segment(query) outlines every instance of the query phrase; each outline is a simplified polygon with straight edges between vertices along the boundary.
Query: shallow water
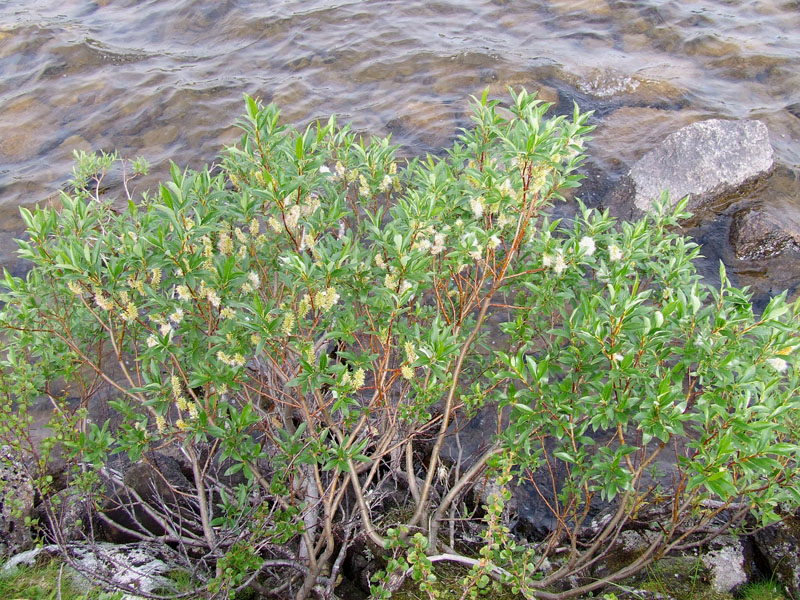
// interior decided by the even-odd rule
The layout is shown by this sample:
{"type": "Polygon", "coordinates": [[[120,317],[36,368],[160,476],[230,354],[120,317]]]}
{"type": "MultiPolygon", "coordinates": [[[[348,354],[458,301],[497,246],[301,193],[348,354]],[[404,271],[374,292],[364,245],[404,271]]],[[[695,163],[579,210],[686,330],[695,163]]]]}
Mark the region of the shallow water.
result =
{"type": "MultiPolygon", "coordinates": [[[[777,195],[794,210],[800,202],[800,2],[779,0],[725,1],[542,0],[520,1],[287,0],[271,2],[251,0],[8,0],[0,4],[0,262],[14,270],[22,269],[13,256],[13,239],[23,229],[16,208],[43,200],[63,186],[71,171],[72,150],[118,150],[125,156],[145,155],[153,165],[153,176],[139,188],[166,176],[169,158],[181,165],[198,166],[214,159],[222,146],[238,138],[232,123],[243,109],[243,92],[280,104],[286,121],[300,125],[335,112],[365,133],[393,136],[409,155],[434,150],[451,142],[458,128],[468,126],[467,97],[488,87],[499,98],[508,84],[541,90],[541,96],[567,112],[575,100],[585,109],[595,109],[596,138],[591,147],[583,198],[595,204],[625,169],[671,131],[698,119],[756,117],[767,123],[782,171],[755,201],[777,195]]],[[[726,244],[729,216],[722,214],[696,235],[706,243],[709,266],[722,256],[739,279],[771,294],[779,287],[795,287],[799,280],[794,256],[764,261],[737,261],[726,244]]]]}

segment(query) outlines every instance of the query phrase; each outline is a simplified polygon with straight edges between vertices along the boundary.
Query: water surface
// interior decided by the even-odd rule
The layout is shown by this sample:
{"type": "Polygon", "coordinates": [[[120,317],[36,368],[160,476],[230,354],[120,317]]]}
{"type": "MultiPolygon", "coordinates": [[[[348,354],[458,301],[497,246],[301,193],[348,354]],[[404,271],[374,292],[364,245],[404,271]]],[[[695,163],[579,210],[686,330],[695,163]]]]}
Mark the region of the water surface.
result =
{"type": "MultiPolygon", "coordinates": [[[[380,136],[391,133],[407,155],[433,151],[451,142],[459,127],[468,126],[467,97],[488,87],[499,98],[509,84],[537,90],[560,111],[570,111],[573,101],[595,112],[596,138],[591,147],[583,198],[596,204],[623,171],[667,134],[685,124],[704,118],[760,118],[767,123],[780,168],[778,182],[743,202],[778,200],[796,208],[800,200],[797,177],[800,167],[800,2],[778,0],[728,1],[503,0],[400,1],[262,0],[7,0],[0,5],[0,262],[19,272],[12,240],[22,229],[16,207],[43,201],[63,186],[71,171],[73,150],[118,150],[125,156],[145,155],[155,167],[146,187],[167,174],[168,160],[195,167],[214,160],[223,145],[233,143],[239,134],[231,124],[243,110],[243,92],[280,104],[286,121],[300,126],[335,112],[359,130],[380,136]]],[[[721,256],[744,283],[754,283],[764,293],[797,285],[795,256],[759,261],[737,261],[726,244],[730,212],[723,212],[698,234],[713,261],[721,256]]]]}

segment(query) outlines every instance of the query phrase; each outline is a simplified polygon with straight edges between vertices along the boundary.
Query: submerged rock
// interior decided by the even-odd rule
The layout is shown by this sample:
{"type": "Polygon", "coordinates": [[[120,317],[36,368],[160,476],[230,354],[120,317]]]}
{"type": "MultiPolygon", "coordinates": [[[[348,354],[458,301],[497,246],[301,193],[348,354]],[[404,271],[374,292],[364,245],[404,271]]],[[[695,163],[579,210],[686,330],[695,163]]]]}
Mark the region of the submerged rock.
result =
{"type": "Polygon", "coordinates": [[[387,122],[385,127],[394,134],[411,140],[412,144],[435,150],[450,145],[457,129],[455,116],[452,106],[439,102],[427,102],[413,101],[405,105],[399,113],[400,116],[387,122]]]}
{"type": "Polygon", "coordinates": [[[580,67],[575,70],[557,67],[554,72],[554,78],[576,88],[583,94],[598,100],[615,100],[640,105],[664,107],[669,106],[678,106],[687,91],[673,82],[673,78],[663,76],[663,71],[650,75],[643,71],[631,72],[618,69],[610,66],[588,68],[580,67]]]}
{"type": "Polygon", "coordinates": [[[754,120],[728,121],[714,119],[691,124],[671,134],[658,146],[641,158],[622,179],[612,195],[612,204],[624,217],[637,218],[650,209],[663,191],[668,190],[673,205],[686,196],[690,196],[689,210],[696,211],[701,210],[720,197],[733,193],[742,186],[768,173],[773,167],[773,152],[767,128],[762,122],[754,120]]]}

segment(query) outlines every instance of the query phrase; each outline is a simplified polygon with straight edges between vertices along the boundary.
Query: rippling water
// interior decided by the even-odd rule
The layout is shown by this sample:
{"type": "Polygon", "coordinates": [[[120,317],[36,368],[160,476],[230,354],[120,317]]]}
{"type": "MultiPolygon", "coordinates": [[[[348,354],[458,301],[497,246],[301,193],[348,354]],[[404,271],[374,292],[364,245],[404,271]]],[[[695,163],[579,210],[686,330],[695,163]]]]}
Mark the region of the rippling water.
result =
{"type": "MultiPolygon", "coordinates": [[[[407,155],[430,151],[450,143],[458,127],[469,126],[466,98],[488,87],[499,98],[508,84],[535,89],[565,112],[576,100],[583,108],[596,110],[597,130],[583,196],[597,201],[623,170],[670,132],[697,119],[756,117],[766,121],[781,169],[775,194],[800,204],[800,2],[775,0],[661,1],[607,0],[451,1],[215,0],[8,0],[0,3],[0,262],[17,269],[12,238],[22,230],[16,206],[44,200],[62,186],[70,174],[72,149],[120,151],[124,156],[143,155],[155,166],[151,181],[165,177],[169,158],[182,165],[201,166],[238,137],[231,124],[242,110],[245,91],[281,105],[286,120],[300,125],[335,112],[360,130],[381,136],[391,133],[407,155]]],[[[762,286],[797,286],[796,269],[777,259],[771,263],[734,265],[734,271],[758,281],[769,270],[774,277],[762,286]]],[[[697,233],[713,254],[735,262],[722,239],[726,216],[715,227],[697,233]]]]}

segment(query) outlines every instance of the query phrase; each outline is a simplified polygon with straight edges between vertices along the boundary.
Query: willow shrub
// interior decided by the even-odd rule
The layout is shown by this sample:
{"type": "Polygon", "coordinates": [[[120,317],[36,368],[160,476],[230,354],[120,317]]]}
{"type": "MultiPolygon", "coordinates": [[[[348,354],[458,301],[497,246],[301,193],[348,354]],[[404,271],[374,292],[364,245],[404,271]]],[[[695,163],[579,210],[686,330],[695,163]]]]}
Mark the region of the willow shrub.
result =
{"type": "MultiPolygon", "coordinates": [[[[566,597],[586,593],[753,513],[764,524],[797,505],[798,309],[777,296],[757,318],[746,295],[723,276],[719,290],[701,283],[691,262],[699,250],[674,230],[685,203],[672,212],[663,207],[637,223],[616,223],[606,214],[582,208],[571,226],[547,219],[549,207],[577,184],[588,114],[545,118],[548,107],[523,90],[504,108],[484,98],[473,106],[473,124],[445,155],[399,165],[388,139],[363,140],[331,120],[300,132],[280,124],[278,110],[248,98],[241,143],[226,150],[218,166],[194,172],[175,169],[156,195],[116,206],[99,192],[101,178],[117,158],[81,156],[73,194],[63,194],[61,209],[22,210],[29,236],[19,254],[34,264],[26,278],[4,277],[3,436],[18,447],[26,446],[27,407],[57,378],[71,384],[85,406],[101,383],[114,388],[121,426],[87,422],[86,411],[53,394],[55,435],[36,450],[43,465],[57,440],[74,466],[71,478],[91,496],[127,502],[132,516],[148,514],[128,535],[176,546],[202,566],[196,572],[208,594],[225,595],[247,586],[298,598],[331,593],[350,544],[361,539],[388,563],[374,583],[373,596],[386,596],[408,574],[435,597],[435,562],[447,560],[464,564],[464,596],[501,583],[529,597],[566,597]],[[134,494],[107,461],[120,452],[134,461],[170,447],[183,453],[194,487],[169,502],[134,494]],[[551,490],[541,490],[557,523],[545,540],[515,539],[502,516],[511,489],[537,472],[551,473],[551,490]],[[598,562],[627,524],[660,515],[648,547],[608,577],[568,589],[557,585],[598,562]],[[499,425],[476,454],[455,465],[440,460],[456,414],[496,413],[499,425]],[[471,487],[489,476],[496,484],[482,512],[472,510],[471,487]],[[457,538],[471,518],[481,520],[482,544],[464,547],[457,538]],[[670,478],[651,473],[666,454],[675,465],[670,478]]],[[[50,479],[38,481],[46,498],[50,479]]]]}

